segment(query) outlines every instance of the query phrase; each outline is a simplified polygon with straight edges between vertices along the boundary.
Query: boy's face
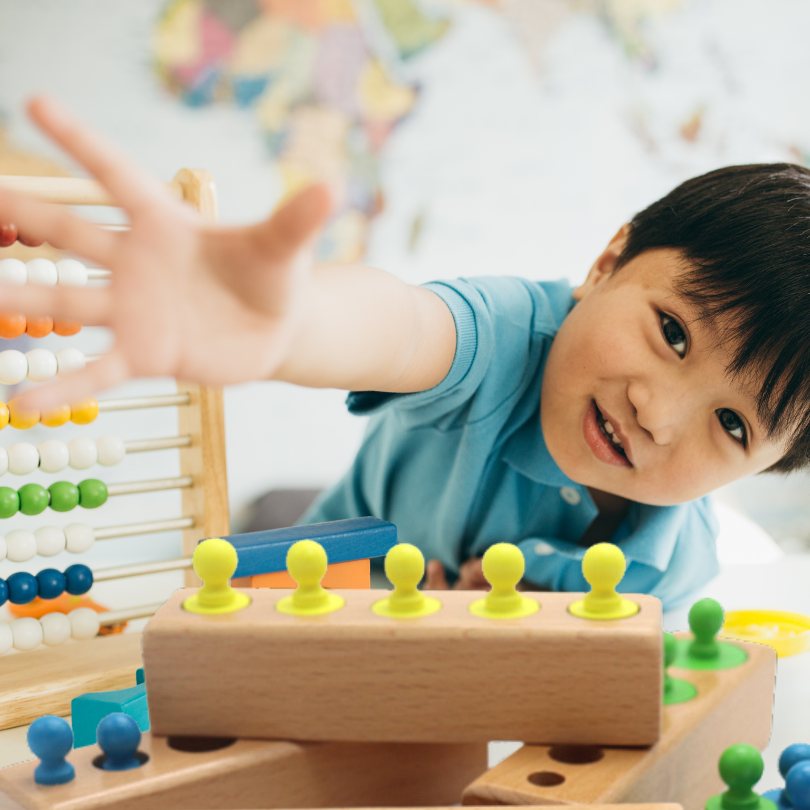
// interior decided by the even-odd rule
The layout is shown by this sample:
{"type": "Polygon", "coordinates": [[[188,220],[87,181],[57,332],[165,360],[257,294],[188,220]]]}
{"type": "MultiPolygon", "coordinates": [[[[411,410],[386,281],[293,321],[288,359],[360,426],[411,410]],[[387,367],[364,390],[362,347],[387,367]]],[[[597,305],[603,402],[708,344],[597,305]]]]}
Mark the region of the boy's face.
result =
{"type": "Polygon", "coordinates": [[[675,280],[684,268],[678,251],[663,249],[645,252],[614,273],[615,262],[625,242],[623,228],[596,262],[584,284],[573,291],[577,303],[562,325],[550,350],[542,388],[541,425],[550,454],[567,476],[584,486],[641,503],[667,506],[696,499],[731,481],[766,469],[784,455],[784,445],[766,440],[756,412],[756,389],[725,377],[730,356],[710,324],[695,321],[695,314],[675,291],[675,280]],[[610,433],[622,441],[624,452],[609,437],[610,433]]]}

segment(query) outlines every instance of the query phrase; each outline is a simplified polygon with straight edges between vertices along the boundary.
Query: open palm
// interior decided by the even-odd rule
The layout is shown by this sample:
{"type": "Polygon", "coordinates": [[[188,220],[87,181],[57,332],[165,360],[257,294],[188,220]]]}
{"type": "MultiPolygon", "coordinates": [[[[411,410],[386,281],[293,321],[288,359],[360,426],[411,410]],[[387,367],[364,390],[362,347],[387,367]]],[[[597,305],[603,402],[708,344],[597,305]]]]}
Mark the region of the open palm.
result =
{"type": "Polygon", "coordinates": [[[189,206],[174,198],[166,187],[144,174],[97,134],[86,128],[50,99],[36,99],[28,109],[37,125],[91,173],[129,217],[130,229],[124,232],[109,231],[79,218],[62,206],[43,203],[0,189],[0,222],[14,222],[22,233],[78,255],[113,271],[109,286],[92,289],[0,286],[0,309],[80,321],[85,324],[111,327],[116,338],[113,348],[98,361],[70,377],[27,394],[24,404],[44,409],[120,383],[135,376],[168,376],[212,386],[268,378],[283,360],[290,345],[301,309],[311,262],[311,246],[331,207],[329,191],[321,185],[308,188],[283,206],[266,222],[244,228],[219,228],[206,221],[189,206]]]}

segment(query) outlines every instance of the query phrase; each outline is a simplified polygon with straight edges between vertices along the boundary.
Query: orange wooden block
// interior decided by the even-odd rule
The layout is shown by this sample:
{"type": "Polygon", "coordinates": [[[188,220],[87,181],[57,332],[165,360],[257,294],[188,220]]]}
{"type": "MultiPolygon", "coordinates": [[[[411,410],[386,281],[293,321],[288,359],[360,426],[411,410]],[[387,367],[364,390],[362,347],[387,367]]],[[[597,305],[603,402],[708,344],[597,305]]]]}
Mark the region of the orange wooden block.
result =
{"type": "Polygon", "coordinates": [[[703,808],[708,798],[727,789],[718,774],[718,761],[725,748],[735,743],[748,743],[762,750],[770,740],[776,659],[773,649],[762,645],[734,642],[746,650],[750,658],[742,665],[733,669],[713,671],[691,671],[670,667],[672,676],[692,682],[698,689],[698,695],[690,701],[664,707],[664,727],[660,741],[651,748],[641,749],[571,746],[562,745],[544,746],[526,745],[475,781],[464,791],[463,804],[516,805],[666,801],[680,802],[687,808],[703,808]]]}
{"type": "Polygon", "coordinates": [[[28,762],[0,770],[0,804],[30,810],[250,810],[254,808],[293,808],[448,805],[458,801],[462,788],[486,768],[486,744],[437,745],[310,743],[159,737],[144,732],[139,749],[149,758],[141,767],[124,771],[104,771],[93,763],[103,755],[97,744],[75,750],[67,757],[75,769],[75,778],[65,785],[41,786],[34,783],[33,773],[38,762],[28,762]]]}
{"type": "Polygon", "coordinates": [[[142,640],[151,724],[154,733],[286,739],[405,742],[466,742],[508,740],[578,744],[649,745],[659,739],[662,713],[662,629],[660,601],[650,596],[631,595],[642,606],[639,613],[623,620],[595,621],[576,618],[566,608],[583,595],[564,593],[525,594],[541,604],[540,611],[520,619],[487,619],[472,614],[468,606],[483,595],[473,591],[439,591],[430,593],[444,604],[440,611],[420,618],[388,618],[373,613],[372,604],[390,595],[390,591],[368,590],[331,591],[345,597],[346,605],[336,612],[308,617],[285,615],[274,606],[292,591],[261,589],[245,591],[253,602],[241,611],[206,616],[183,610],[182,603],[196,591],[188,589],[175,592],[146,626],[142,640]]]}
{"type": "MultiPolygon", "coordinates": [[[[327,565],[327,571],[321,583],[323,587],[334,589],[370,589],[370,559],[360,559],[327,565]]],[[[281,588],[290,589],[295,588],[297,584],[286,570],[249,577],[251,587],[258,588],[281,588]]]]}

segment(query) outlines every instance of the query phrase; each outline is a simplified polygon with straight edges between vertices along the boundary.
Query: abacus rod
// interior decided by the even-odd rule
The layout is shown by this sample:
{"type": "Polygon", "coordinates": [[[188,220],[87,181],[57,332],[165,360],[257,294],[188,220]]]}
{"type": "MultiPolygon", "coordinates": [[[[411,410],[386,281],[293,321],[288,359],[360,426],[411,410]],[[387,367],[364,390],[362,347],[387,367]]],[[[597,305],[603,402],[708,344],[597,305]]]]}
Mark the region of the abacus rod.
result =
{"type": "Polygon", "coordinates": [[[111,484],[107,486],[107,492],[109,496],[114,496],[158,491],[183,488],[188,488],[193,486],[193,476],[182,476],[175,478],[159,479],[116,484],[111,484]]]}
{"type": "Polygon", "coordinates": [[[180,436],[157,439],[135,440],[123,443],[127,454],[132,453],[187,447],[191,446],[192,442],[191,436],[186,435],[180,436]]]}
{"type": "Polygon", "coordinates": [[[144,534],[185,529],[194,527],[196,521],[191,517],[180,518],[146,522],[138,524],[128,524],[103,528],[95,529],[94,536],[97,541],[144,534]]]}
{"type": "Polygon", "coordinates": [[[88,280],[106,280],[112,276],[112,272],[108,270],[99,268],[87,268],[87,276],[88,280]]]}
{"type": "MultiPolygon", "coordinates": [[[[45,202],[69,205],[91,205],[115,207],[119,205],[100,184],[92,180],[80,178],[56,177],[0,176],[0,187],[16,191],[45,202]]],[[[177,197],[183,199],[183,188],[177,183],[165,183],[166,188],[177,197]]]]}
{"type": "Polygon", "coordinates": [[[120,566],[93,572],[93,582],[95,583],[130,577],[159,573],[190,568],[192,564],[191,557],[137,565],[120,566]]]}
{"type": "Polygon", "coordinates": [[[191,401],[190,393],[182,394],[142,397],[124,398],[108,400],[102,400],[98,402],[99,412],[107,412],[137,409],[178,406],[182,406],[189,405],[191,401]]]}
{"type": "Polygon", "coordinates": [[[153,604],[115,611],[108,611],[99,613],[99,620],[102,625],[110,625],[126,621],[152,617],[164,603],[155,603],[153,604]]]}

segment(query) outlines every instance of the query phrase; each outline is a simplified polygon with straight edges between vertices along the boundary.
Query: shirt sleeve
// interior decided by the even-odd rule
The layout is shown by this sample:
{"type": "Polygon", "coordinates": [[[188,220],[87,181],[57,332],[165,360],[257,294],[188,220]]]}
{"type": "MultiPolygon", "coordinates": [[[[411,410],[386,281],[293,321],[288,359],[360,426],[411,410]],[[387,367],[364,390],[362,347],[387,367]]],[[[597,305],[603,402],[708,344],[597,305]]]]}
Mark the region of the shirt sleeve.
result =
{"type": "MultiPolygon", "coordinates": [[[[482,419],[502,405],[520,385],[532,363],[536,331],[538,302],[545,294],[538,284],[511,277],[478,277],[428,283],[425,287],[441,297],[450,310],[456,326],[456,350],[450,370],[438,385],[426,391],[406,394],[378,392],[350,392],[347,402],[350,413],[368,415],[395,405],[406,427],[429,424],[441,429],[482,419]]],[[[545,309],[550,311],[551,305],[546,302],[545,309]]]]}
{"type": "MultiPolygon", "coordinates": [[[[660,598],[666,610],[680,606],[719,573],[716,549],[718,526],[707,498],[672,507],[648,507],[635,503],[635,513],[619,527],[613,540],[625,552],[627,571],[617,590],[627,593],[646,593],[660,598]]],[[[546,538],[532,538],[518,543],[526,560],[525,579],[544,589],[559,591],[588,591],[590,587],[582,575],[582,558],[587,549],[565,541],[546,538]]]]}

